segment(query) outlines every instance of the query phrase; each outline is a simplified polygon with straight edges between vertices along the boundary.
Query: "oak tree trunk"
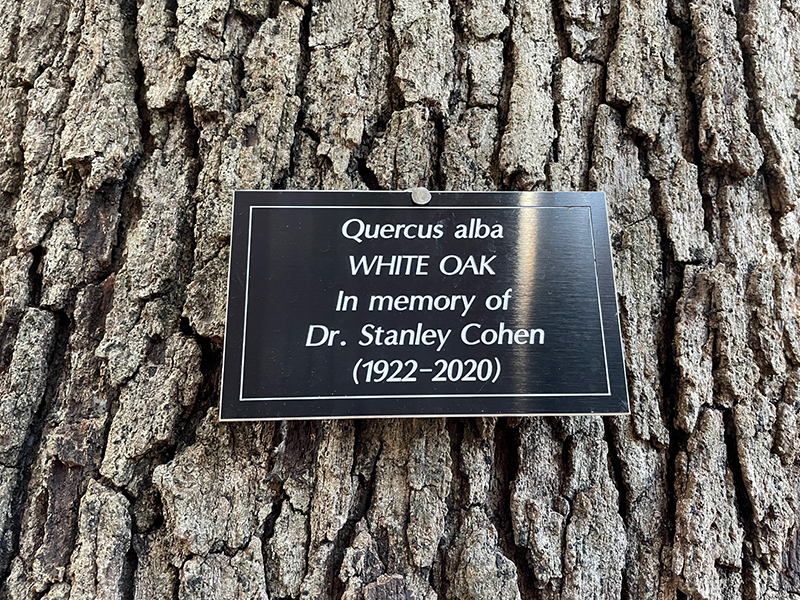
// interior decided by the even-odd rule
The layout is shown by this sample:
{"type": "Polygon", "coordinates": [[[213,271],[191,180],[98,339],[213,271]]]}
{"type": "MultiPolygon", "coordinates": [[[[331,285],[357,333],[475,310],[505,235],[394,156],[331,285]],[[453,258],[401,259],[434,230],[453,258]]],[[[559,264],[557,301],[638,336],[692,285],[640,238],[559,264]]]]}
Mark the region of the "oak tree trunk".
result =
{"type": "Polygon", "coordinates": [[[252,598],[469,600],[724,599],[790,600],[800,595],[800,547],[798,541],[800,366],[798,193],[800,186],[800,5],[797,0],[137,0],[0,0],[0,597],[7,600],[252,598]],[[607,194],[632,408],[631,417],[391,420],[217,424],[232,189],[401,189],[422,184],[433,189],[604,190],[607,194]]]}

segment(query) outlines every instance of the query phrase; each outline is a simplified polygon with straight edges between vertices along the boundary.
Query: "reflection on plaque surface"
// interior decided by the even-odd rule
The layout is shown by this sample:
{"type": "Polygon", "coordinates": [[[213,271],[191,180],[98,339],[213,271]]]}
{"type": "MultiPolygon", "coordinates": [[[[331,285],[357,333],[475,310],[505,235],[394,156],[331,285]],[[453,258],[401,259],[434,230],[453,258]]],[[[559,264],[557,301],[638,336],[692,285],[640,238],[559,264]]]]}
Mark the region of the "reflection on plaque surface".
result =
{"type": "Polygon", "coordinates": [[[414,206],[407,192],[244,191],[235,193],[220,418],[224,420],[256,419],[460,415],[615,414],[629,411],[604,195],[600,193],[433,192],[430,205],[414,206]]]}

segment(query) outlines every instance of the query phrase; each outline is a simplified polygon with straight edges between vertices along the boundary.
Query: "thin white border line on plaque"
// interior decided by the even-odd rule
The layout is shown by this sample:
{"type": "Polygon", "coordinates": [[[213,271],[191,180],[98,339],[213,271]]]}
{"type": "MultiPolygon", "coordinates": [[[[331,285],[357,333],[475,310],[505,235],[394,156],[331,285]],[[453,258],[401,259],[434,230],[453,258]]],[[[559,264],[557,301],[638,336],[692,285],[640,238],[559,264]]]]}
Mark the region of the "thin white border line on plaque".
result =
{"type": "Polygon", "coordinates": [[[327,420],[374,418],[386,419],[399,418],[463,418],[486,417],[523,417],[527,416],[544,417],[605,416],[623,416],[630,415],[630,412],[600,412],[578,413],[562,413],[554,412],[552,413],[474,413],[460,414],[440,413],[411,415],[407,414],[385,414],[377,415],[370,413],[347,415],[290,416],[258,417],[235,417],[220,419],[221,422],[246,421],[266,421],[327,420]]]}
{"type": "Polygon", "coordinates": [[[597,270],[597,259],[594,236],[593,214],[590,206],[589,209],[589,222],[591,235],[594,267],[598,304],[600,315],[601,336],[603,344],[603,351],[606,368],[605,370],[606,374],[608,395],[610,395],[610,376],[608,368],[605,336],[604,325],[602,315],[602,302],[599,287],[599,280],[597,270]]]}
{"type": "Polygon", "coordinates": [[[497,398],[576,397],[611,397],[610,382],[602,310],[595,246],[592,209],[591,205],[545,206],[528,205],[495,207],[489,206],[472,207],[466,206],[365,206],[343,205],[325,206],[303,205],[296,206],[286,205],[250,205],[248,217],[248,242],[245,287],[245,304],[244,308],[242,354],[240,373],[239,402],[308,400],[353,400],[376,399],[449,398],[497,398]],[[249,295],[249,274],[253,209],[363,209],[460,210],[505,209],[512,210],[545,208],[561,209],[584,208],[589,210],[589,231],[592,244],[593,257],[593,268],[595,276],[607,388],[607,393],[592,392],[567,394],[563,393],[489,394],[410,394],[406,395],[396,394],[344,396],[291,396],[248,398],[242,397],[246,348],[247,319],[249,295]]]}
{"type": "Polygon", "coordinates": [[[253,207],[249,207],[248,226],[248,236],[247,259],[245,286],[245,297],[242,346],[242,355],[240,371],[240,377],[239,400],[243,400],[243,386],[246,346],[247,319],[249,296],[249,270],[251,258],[251,245],[252,223],[253,207]]]}
{"type": "Polygon", "coordinates": [[[593,393],[578,393],[568,394],[564,393],[522,394],[503,393],[493,394],[461,394],[457,393],[445,394],[406,394],[364,395],[342,396],[294,396],[263,398],[239,398],[243,402],[263,401],[318,400],[346,400],[379,399],[450,398],[501,398],[506,397],[510,398],[561,397],[610,397],[611,393],[593,393]]]}

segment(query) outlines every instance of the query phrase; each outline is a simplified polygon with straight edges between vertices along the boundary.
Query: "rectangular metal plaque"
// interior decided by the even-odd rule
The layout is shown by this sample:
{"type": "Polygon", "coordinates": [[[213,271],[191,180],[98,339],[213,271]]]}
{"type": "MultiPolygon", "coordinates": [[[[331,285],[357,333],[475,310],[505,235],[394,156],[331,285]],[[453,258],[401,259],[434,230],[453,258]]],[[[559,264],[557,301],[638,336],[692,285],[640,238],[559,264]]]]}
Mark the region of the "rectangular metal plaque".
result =
{"type": "Polygon", "coordinates": [[[414,206],[409,192],[240,191],[234,199],[220,420],[461,415],[618,414],[629,410],[604,193],[433,192],[428,206],[414,206]]]}

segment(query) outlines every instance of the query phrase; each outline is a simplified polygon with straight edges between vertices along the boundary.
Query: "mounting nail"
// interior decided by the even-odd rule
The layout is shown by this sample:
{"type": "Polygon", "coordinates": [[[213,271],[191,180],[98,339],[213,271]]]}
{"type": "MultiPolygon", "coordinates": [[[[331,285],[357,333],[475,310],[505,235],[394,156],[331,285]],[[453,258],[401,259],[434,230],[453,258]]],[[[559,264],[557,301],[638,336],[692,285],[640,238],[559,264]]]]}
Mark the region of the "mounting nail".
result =
{"type": "Polygon", "coordinates": [[[420,205],[424,205],[430,202],[431,198],[431,193],[424,187],[417,187],[411,189],[411,193],[412,201],[416,204],[420,205]]]}

